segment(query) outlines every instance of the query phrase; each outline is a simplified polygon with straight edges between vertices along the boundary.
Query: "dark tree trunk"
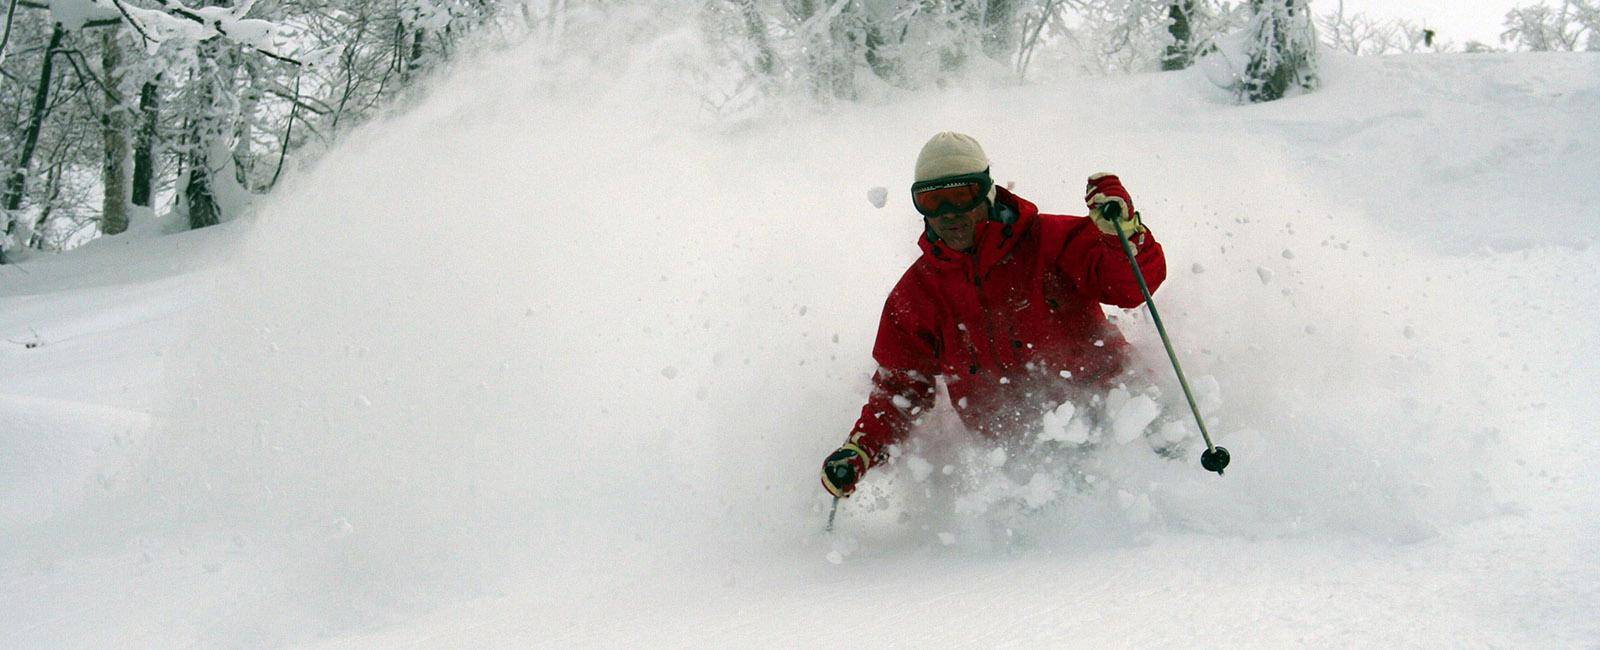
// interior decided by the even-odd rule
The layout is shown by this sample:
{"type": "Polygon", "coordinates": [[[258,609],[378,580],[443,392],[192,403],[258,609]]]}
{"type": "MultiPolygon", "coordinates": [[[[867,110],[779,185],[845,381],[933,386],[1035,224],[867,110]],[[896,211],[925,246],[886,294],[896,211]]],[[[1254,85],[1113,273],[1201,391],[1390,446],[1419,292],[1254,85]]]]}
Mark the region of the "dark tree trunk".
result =
{"type": "Polygon", "coordinates": [[[156,80],[143,84],[140,95],[140,125],[137,131],[133,157],[133,175],[131,197],[132,204],[151,208],[155,177],[155,153],[157,136],[158,104],[158,76],[156,80]]]}
{"type": "MultiPolygon", "coordinates": [[[[199,112],[190,121],[190,129],[187,135],[186,174],[181,190],[191,230],[220,224],[221,212],[213,188],[212,155],[214,140],[219,137],[215,105],[220,75],[217,69],[223,63],[218,59],[221,55],[213,44],[204,44],[196,54],[200,59],[199,93],[196,103],[199,112]]],[[[218,156],[224,160],[228,156],[218,156]]]]}
{"type": "Polygon", "coordinates": [[[1014,28],[1015,5],[1012,0],[989,0],[986,6],[982,24],[983,30],[983,39],[982,46],[986,55],[998,61],[1008,61],[1015,46],[1015,32],[1014,28]]]}
{"type": "Polygon", "coordinates": [[[211,174],[205,147],[202,143],[190,155],[189,167],[186,182],[183,189],[190,228],[195,229],[216,225],[220,222],[221,209],[217,202],[211,186],[211,174]]]}
{"type": "Polygon", "coordinates": [[[1168,71],[1185,69],[1192,63],[1193,57],[1192,26],[1190,21],[1194,10],[1194,0],[1173,0],[1169,6],[1169,17],[1172,22],[1168,30],[1174,41],[1165,50],[1162,60],[1162,69],[1168,71]]]}
{"type": "Polygon", "coordinates": [[[414,29],[406,64],[408,78],[415,75],[421,68],[424,49],[426,31],[421,28],[414,29]]]}
{"type": "Polygon", "coordinates": [[[131,151],[126,125],[126,114],[119,88],[121,60],[121,45],[118,40],[117,30],[111,29],[102,34],[102,69],[104,76],[104,109],[100,117],[104,158],[102,171],[103,189],[101,232],[106,235],[115,235],[126,231],[129,225],[129,180],[127,164],[131,151]]]}
{"type": "MultiPolygon", "coordinates": [[[[20,207],[26,190],[27,172],[37,145],[43,121],[48,111],[48,100],[53,72],[53,59],[66,32],[60,23],[56,23],[43,57],[40,76],[22,146],[16,164],[7,180],[2,206],[5,211],[5,221],[4,236],[9,237],[14,229],[15,213],[20,207]]],[[[0,250],[0,264],[4,263],[4,252],[0,250]]]]}

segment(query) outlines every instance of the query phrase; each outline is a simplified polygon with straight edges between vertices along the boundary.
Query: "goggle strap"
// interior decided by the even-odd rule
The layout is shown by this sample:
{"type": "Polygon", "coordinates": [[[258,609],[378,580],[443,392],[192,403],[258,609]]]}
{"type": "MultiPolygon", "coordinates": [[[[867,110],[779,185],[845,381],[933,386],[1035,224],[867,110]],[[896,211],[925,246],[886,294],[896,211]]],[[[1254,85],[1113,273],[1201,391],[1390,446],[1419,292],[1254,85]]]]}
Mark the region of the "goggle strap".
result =
{"type": "Polygon", "coordinates": [[[988,169],[984,171],[945,179],[936,179],[932,181],[924,181],[924,183],[933,183],[928,185],[923,185],[919,183],[913,183],[912,193],[917,193],[969,184],[982,184],[986,191],[993,182],[988,169]]]}
{"type": "Polygon", "coordinates": [[[917,188],[914,192],[919,193],[967,185],[978,184],[983,184],[979,181],[975,180],[954,180],[945,183],[917,188]]]}

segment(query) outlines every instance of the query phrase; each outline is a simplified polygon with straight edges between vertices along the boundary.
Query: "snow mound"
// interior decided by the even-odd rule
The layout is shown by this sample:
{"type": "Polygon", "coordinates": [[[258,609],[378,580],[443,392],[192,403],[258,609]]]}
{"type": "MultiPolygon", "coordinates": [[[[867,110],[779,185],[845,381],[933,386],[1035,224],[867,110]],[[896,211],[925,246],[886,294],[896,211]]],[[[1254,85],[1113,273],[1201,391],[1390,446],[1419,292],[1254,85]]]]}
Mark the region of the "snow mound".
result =
{"type": "Polygon", "coordinates": [[[0,530],[13,540],[35,526],[87,499],[91,493],[109,489],[125,466],[129,452],[151,427],[151,418],[145,413],[107,406],[43,398],[0,395],[0,413],[6,413],[5,426],[0,429],[0,479],[0,530]]]}

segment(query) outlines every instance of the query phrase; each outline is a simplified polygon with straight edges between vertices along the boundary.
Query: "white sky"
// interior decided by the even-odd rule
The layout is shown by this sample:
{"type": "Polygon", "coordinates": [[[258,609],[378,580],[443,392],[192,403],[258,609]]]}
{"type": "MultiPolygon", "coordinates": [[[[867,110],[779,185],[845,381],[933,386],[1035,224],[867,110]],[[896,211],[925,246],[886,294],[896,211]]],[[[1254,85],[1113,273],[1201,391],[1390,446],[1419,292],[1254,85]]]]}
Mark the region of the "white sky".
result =
{"type": "MultiPolygon", "coordinates": [[[[1497,45],[1505,14],[1514,6],[1529,6],[1538,4],[1540,0],[1343,0],[1346,13],[1363,13],[1376,18],[1391,18],[1406,19],[1436,30],[1438,38],[1461,45],[1473,39],[1497,45]]],[[[1311,8],[1319,15],[1337,10],[1341,0],[1311,0],[1311,8]]]]}

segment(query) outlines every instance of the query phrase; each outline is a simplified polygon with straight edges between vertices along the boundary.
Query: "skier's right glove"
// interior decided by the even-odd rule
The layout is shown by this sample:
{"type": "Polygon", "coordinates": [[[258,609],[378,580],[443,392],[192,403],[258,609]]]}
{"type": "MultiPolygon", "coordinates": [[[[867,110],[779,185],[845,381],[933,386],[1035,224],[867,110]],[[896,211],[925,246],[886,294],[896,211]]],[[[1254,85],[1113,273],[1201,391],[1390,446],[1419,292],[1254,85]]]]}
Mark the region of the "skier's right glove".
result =
{"type": "Polygon", "coordinates": [[[1118,211],[1123,231],[1130,237],[1144,231],[1138,212],[1134,209],[1131,198],[1117,176],[1107,173],[1098,173],[1089,177],[1085,192],[1085,201],[1090,210],[1090,218],[1099,229],[1106,234],[1116,236],[1116,226],[1104,215],[1102,206],[1108,203],[1118,204],[1118,211]]]}
{"type": "Polygon", "coordinates": [[[852,442],[844,445],[828,456],[823,465],[821,479],[823,485],[834,497],[848,497],[855,489],[856,484],[871,464],[870,458],[861,447],[852,442]]]}

